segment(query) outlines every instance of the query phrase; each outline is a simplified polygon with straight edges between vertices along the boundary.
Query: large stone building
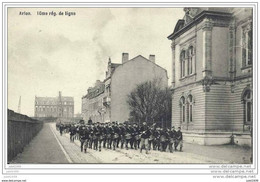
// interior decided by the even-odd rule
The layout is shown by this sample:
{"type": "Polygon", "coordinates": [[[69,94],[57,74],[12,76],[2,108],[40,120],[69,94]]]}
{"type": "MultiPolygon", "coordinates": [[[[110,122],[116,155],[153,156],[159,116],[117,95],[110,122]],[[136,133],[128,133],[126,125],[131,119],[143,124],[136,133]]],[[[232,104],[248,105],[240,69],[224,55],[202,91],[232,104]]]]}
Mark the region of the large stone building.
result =
{"type": "Polygon", "coordinates": [[[82,97],[82,111],[83,119],[87,121],[90,117],[93,122],[107,122],[114,121],[123,122],[128,120],[130,111],[127,102],[127,96],[137,85],[146,81],[150,81],[154,79],[160,79],[161,87],[167,87],[168,83],[167,71],[156,64],[155,63],[155,56],[150,54],[149,60],[140,55],[130,60],[128,53],[122,53],[122,64],[113,64],[109,58],[106,74],[106,78],[102,81],[97,81],[94,87],[88,89],[88,93],[82,97]]]}
{"type": "Polygon", "coordinates": [[[68,118],[73,118],[74,116],[74,98],[72,97],[62,96],[61,92],[59,92],[59,96],[55,97],[36,97],[35,95],[35,117],[49,117],[68,118]]]}
{"type": "Polygon", "coordinates": [[[252,46],[252,8],[184,8],[185,14],[184,18],[178,21],[172,34],[168,36],[172,43],[172,85],[173,89],[172,102],[172,124],[175,126],[181,126],[184,132],[186,141],[207,145],[214,144],[221,144],[233,142],[241,144],[250,144],[250,129],[252,125],[252,82],[252,65],[253,61],[252,46]]]}

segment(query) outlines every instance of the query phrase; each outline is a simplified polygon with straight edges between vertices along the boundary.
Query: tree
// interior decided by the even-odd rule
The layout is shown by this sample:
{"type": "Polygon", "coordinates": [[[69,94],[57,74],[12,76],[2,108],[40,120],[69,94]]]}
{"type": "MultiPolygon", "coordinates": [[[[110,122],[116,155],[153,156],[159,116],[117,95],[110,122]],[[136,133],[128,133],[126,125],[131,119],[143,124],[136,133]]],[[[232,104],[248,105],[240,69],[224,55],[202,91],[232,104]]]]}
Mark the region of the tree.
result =
{"type": "Polygon", "coordinates": [[[140,126],[140,123],[145,121],[149,125],[153,124],[154,123],[160,124],[165,127],[170,126],[171,120],[171,92],[169,88],[167,87],[165,88],[161,86],[161,84],[160,80],[156,79],[152,80],[154,81],[147,81],[138,85],[137,86],[128,96],[127,104],[128,102],[130,109],[130,121],[132,121],[137,122],[140,126]]]}

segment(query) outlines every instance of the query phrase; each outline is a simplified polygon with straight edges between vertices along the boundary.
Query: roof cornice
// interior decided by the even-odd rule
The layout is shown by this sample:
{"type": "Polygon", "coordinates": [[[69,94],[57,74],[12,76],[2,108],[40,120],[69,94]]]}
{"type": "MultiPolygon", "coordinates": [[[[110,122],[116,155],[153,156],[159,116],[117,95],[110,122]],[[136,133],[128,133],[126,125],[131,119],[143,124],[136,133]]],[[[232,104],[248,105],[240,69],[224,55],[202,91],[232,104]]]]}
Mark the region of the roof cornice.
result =
{"type": "Polygon", "coordinates": [[[226,19],[231,19],[232,15],[231,13],[220,12],[212,11],[203,11],[197,15],[194,19],[193,21],[186,25],[182,28],[179,30],[175,32],[175,31],[167,37],[169,40],[173,40],[175,39],[194,26],[200,22],[205,18],[210,18],[215,17],[213,18],[223,19],[228,20],[226,19]]]}

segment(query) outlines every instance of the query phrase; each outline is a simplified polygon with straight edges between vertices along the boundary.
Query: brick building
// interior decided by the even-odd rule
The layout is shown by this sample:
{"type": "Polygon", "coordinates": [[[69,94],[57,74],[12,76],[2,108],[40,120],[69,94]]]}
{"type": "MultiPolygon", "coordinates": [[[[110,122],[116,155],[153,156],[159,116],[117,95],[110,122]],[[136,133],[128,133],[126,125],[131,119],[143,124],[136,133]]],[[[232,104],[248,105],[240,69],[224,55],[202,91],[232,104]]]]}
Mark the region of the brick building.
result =
{"type": "Polygon", "coordinates": [[[69,118],[73,118],[74,116],[74,98],[72,97],[62,96],[61,92],[58,93],[60,94],[56,97],[36,97],[35,95],[35,117],[50,117],[69,118]]]}
{"type": "Polygon", "coordinates": [[[230,143],[233,139],[235,143],[242,144],[250,144],[250,129],[252,125],[252,65],[253,61],[252,46],[252,17],[253,13],[251,8],[215,8],[184,8],[185,14],[184,18],[178,21],[172,34],[168,36],[172,43],[172,85],[173,89],[172,104],[172,124],[175,126],[181,126],[187,141],[206,145],[230,143]]]}
{"type": "Polygon", "coordinates": [[[83,119],[87,121],[90,117],[94,122],[107,122],[114,121],[123,122],[128,120],[130,111],[127,102],[127,96],[137,85],[146,81],[150,81],[154,79],[161,79],[161,87],[167,87],[168,83],[167,71],[156,64],[155,63],[155,56],[150,54],[149,59],[147,59],[140,55],[134,58],[129,60],[129,56],[128,53],[122,53],[122,64],[118,64],[112,63],[110,57],[109,59],[106,74],[106,78],[102,81],[97,81],[94,87],[89,88],[87,94],[82,97],[82,111],[83,119]]]}

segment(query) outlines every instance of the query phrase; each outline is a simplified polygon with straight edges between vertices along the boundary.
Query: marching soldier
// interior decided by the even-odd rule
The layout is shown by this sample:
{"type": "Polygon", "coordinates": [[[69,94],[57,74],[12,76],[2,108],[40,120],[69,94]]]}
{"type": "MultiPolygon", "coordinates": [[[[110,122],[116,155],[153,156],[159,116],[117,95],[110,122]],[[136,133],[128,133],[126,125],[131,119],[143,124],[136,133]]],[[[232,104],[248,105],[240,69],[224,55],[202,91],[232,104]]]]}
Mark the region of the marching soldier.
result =
{"type": "Polygon", "coordinates": [[[112,148],[112,141],[113,129],[110,123],[108,124],[107,133],[107,148],[110,149],[112,148]]]}
{"type": "Polygon", "coordinates": [[[90,125],[89,126],[89,142],[88,142],[89,144],[89,148],[92,149],[93,140],[94,132],[93,130],[94,128],[92,124],[90,125]]]}
{"type": "Polygon", "coordinates": [[[85,140],[84,145],[84,151],[86,154],[87,150],[90,140],[89,133],[90,135],[89,130],[90,132],[89,126],[86,126],[84,130],[84,138],[81,139],[85,140]]]}
{"type": "Polygon", "coordinates": [[[151,149],[152,143],[153,145],[153,149],[154,147],[154,133],[156,130],[156,124],[153,124],[151,128],[150,129],[151,134],[148,140],[149,148],[150,151],[151,149]]]}
{"type": "Polygon", "coordinates": [[[146,123],[147,122],[144,122],[142,127],[140,128],[141,138],[141,142],[140,146],[141,145],[140,149],[140,153],[142,153],[142,149],[145,148],[146,152],[147,155],[148,153],[148,140],[150,136],[150,134],[151,134],[149,129],[146,123]]]}
{"type": "Polygon", "coordinates": [[[160,144],[160,150],[165,152],[166,151],[168,136],[169,138],[168,133],[166,129],[161,129],[160,144]]]}
{"type": "Polygon", "coordinates": [[[119,132],[121,145],[120,147],[122,150],[125,142],[125,138],[126,130],[124,125],[120,123],[119,126],[119,132]]]}
{"type": "Polygon", "coordinates": [[[60,135],[61,137],[64,129],[64,128],[63,124],[60,124],[59,131],[60,131],[60,135]]]}
{"type": "Polygon", "coordinates": [[[173,151],[173,144],[175,144],[176,137],[176,133],[174,125],[169,133],[169,149],[172,154],[173,151]]]}
{"type": "Polygon", "coordinates": [[[83,126],[79,128],[79,138],[81,145],[80,144],[81,152],[83,152],[83,146],[86,139],[85,136],[85,126],[84,128],[83,126]]]}
{"type": "Polygon", "coordinates": [[[127,123],[126,125],[126,130],[125,139],[125,143],[126,141],[125,146],[128,151],[128,143],[130,143],[132,138],[131,134],[132,132],[130,127],[127,123]]]}
{"type": "Polygon", "coordinates": [[[158,127],[154,130],[153,135],[153,139],[154,137],[153,144],[153,150],[157,150],[156,149],[160,150],[160,128],[158,127]]]}
{"type": "Polygon", "coordinates": [[[107,138],[108,130],[108,126],[106,122],[102,130],[104,131],[102,131],[103,135],[103,148],[106,148],[107,138]]]}
{"type": "Polygon", "coordinates": [[[176,138],[175,149],[176,152],[178,145],[180,145],[180,152],[182,152],[183,144],[183,138],[181,130],[181,127],[178,127],[178,131],[176,133],[176,138]]]}
{"type": "Polygon", "coordinates": [[[94,123],[93,132],[93,137],[92,138],[94,146],[94,150],[98,150],[98,139],[100,135],[98,127],[99,123],[94,123]]]}
{"type": "Polygon", "coordinates": [[[76,133],[76,127],[73,125],[71,125],[69,129],[70,135],[70,142],[74,142],[74,136],[76,133]]]}
{"type": "Polygon", "coordinates": [[[133,135],[134,139],[133,137],[134,142],[133,140],[135,150],[137,150],[137,147],[139,150],[141,138],[139,130],[139,128],[135,123],[133,126],[133,135]]]}
{"type": "Polygon", "coordinates": [[[113,149],[114,151],[117,145],[118,140],[119,142],[119,131],[118,124],[117,124],[113,122],[112,129],[112,143],[113,149]]]}

